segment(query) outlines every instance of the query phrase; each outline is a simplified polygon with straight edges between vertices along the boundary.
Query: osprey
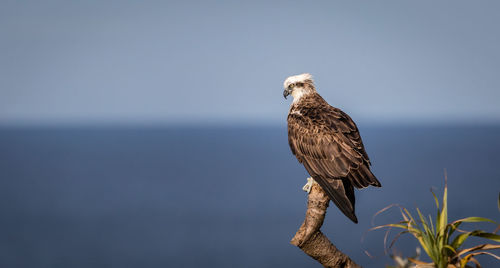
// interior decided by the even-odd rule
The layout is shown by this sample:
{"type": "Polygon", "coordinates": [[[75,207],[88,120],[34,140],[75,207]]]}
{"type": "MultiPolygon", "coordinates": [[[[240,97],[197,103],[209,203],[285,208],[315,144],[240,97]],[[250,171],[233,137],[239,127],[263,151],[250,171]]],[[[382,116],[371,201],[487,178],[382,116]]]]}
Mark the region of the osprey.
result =
{"type": "Polygon", "coordinates": [[[357,224],[357,218],[355,214],[355,202],[354,187],[359,189],[369,186],[381,187],[380,183],[370,170],[370,161],[363,144],[357,126],[349,116],[340,109],[330,106],[317,92],[310,74],[305,73],[287,78],[284,83],[284,97],[292,95],[293,99],[287,119],[288,129],[288,140],[292,152],[303,165],[311,176],[321,187],[335,204],[348,218],[357,224]]]}

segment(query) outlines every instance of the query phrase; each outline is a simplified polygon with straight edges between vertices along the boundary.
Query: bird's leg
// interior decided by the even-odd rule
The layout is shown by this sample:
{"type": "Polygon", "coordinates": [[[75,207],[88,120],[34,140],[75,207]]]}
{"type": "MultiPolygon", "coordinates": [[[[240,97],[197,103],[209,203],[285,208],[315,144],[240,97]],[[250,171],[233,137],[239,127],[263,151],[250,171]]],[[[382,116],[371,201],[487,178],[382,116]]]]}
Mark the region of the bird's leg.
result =
{"type": "Polygon", "coordinates": [[[304,185],[302,189],[308,193],[310,193],[312,187],[314,183],[316,183],[312,177],[308,177],[310,178],[307,178],[308,183],[304,185]]]}

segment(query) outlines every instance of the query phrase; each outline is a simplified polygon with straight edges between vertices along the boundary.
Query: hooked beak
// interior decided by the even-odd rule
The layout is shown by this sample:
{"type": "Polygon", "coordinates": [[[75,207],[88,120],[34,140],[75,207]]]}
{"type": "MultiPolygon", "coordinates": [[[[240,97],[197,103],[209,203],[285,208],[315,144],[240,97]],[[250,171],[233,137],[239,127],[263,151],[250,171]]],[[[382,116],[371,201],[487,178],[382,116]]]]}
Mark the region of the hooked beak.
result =
{"type": "Polygon", "coordinates": [[[287,96],[291,94],[291,89],[290,88],[286,88],[283,93],[284,98],[287,99],[287,96]]]}

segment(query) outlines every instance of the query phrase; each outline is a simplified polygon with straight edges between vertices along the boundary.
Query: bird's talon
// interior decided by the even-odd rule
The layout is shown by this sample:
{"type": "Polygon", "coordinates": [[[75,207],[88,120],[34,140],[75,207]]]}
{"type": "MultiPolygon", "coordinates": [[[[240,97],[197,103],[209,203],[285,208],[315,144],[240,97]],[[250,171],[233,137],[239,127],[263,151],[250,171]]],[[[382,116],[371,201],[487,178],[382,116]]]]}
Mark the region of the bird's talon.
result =
{"type": "Polygon", "coordinates": [[[310,193],[310,192],[312,188],[312,184],[313,186],[314,180],[311,177],[307,178],[307,180],[308,182],[304,185],[302,189],[308,193],[310,193]]]}

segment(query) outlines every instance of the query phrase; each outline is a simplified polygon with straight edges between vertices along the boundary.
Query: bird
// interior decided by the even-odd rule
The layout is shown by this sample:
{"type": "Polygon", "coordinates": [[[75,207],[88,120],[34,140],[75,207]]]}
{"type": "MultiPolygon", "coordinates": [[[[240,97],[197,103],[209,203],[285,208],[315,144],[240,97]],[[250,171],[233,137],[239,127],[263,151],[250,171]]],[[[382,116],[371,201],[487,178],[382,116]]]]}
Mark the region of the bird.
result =
{"type": "Polygon", "coordinates": [[[305,73],[288,77],[284,82],[284,90],[283,95],[285,99],[291,94],[293,98],[287,118],[288,140],[291,151],[297,159],[305,168],[314,181],[318,183],[332,201],[341,211],[346,216],[355,223],[359,223],[355,211],[355,199],[354,188],[361,189],[370,186],[381,187],[381,184],[370,169],[371,162],[366,152],[358,129],[351,117],[341,110],[330,105],[317,93],[311,73],[305,73]]]}

